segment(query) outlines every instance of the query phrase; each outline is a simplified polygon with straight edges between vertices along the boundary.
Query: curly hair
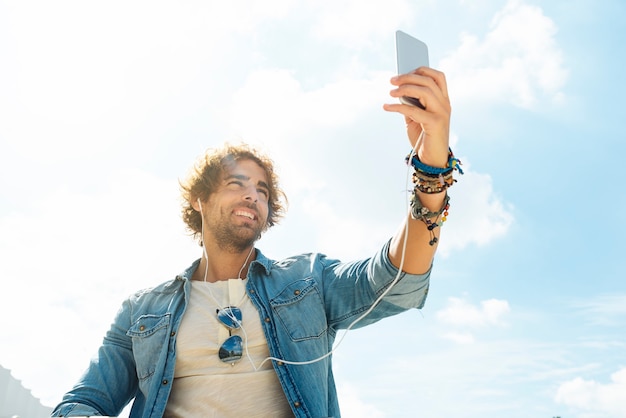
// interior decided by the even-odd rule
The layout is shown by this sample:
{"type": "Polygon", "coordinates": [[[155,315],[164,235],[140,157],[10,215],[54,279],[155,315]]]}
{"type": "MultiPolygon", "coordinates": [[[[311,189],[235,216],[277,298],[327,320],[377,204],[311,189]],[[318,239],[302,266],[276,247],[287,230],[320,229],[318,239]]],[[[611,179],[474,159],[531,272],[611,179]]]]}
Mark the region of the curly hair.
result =
{"type": "Polygon", "coordinates": [[[229,163],[245,160],[250,160],[256,163],[265,171],[268,181],[269,190],[268,205],[268,219],[263,231],[276,224],[285,213],[287,201],[286,196],[278,184],[278,177],[274,169],[273,160],[249,145],[245,144],[234,145],[227,143],[221,147],[209,149],[201,156],[197,160],[184,180],[180,181],[182,204],[182,218],[192,236],[200,243],[202,227],[202,221],[201,214],[193,208],[192,203],[199,199],[204,202],[220,185],[229,163]]]}

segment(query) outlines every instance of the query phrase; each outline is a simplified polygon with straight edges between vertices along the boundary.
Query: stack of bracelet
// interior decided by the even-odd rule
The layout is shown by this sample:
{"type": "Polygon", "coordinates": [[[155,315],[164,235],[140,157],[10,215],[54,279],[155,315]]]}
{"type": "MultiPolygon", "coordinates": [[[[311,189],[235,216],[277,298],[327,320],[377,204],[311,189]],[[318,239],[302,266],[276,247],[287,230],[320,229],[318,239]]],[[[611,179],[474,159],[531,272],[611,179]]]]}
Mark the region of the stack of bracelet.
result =
{"type": "Polygon", "coordinates": [[[457,181],[453,177],[453,171],[457,170],[460,174],[464,174],[460,167],[461,163],[449,149],[449,159],[447,167],[443,168],[432,167],[422,163],[416,155],[412,153],[405,158],[408,165],[409,161],[415,170],[412,177],[414,188],[412,193],[410,202],[411,208],[411,215],[414,219],[423,221],[430,233],[431,238],[429,243],[432,247],[438,240],[434,233],[434,229],[441,226],[447,219],[450,199],[447,193],[447,189],[457,181]],[[434,194],[446,191],[446,195],[441,209],[436,212],[432,212],[423,206],[418,196],[417,191],[427,194],[434,194]],[[439,221],[439,217],[442,215],[444,216],[439,221]]]}

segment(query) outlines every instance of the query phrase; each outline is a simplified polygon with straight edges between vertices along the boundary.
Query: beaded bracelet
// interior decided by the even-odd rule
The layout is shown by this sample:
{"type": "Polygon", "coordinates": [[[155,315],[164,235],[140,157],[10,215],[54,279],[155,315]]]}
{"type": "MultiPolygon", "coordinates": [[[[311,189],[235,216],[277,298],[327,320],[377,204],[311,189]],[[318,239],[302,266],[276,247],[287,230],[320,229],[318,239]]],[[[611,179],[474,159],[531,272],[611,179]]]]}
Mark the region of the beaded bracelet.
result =
{"type": "Polygon", "coordinates": [[[416,189],[424,193],[430,194],[439,193],[445,190],[451,186],[457,181],[452,177],[452,172],[446,173],[445,176],[441,174],[437,176],[427,175],[417,171],[413,173],[412,180],[416,189]]]}
{"type": "Polygon", "coordinates": [[[452,182],[445,182],[441,184],[421,183],[419,182],[415,184],[415,189],[423,193],[428,194],[437,194],[442,192],[448,189],[452,185],[455,180],[452,180],[452,182]]]}
{"type": "Polygon", "coordinates": [[[411,197],[411,218],[422,221],[426,226],[430,235],[429,245],[433,246],[438,240],[434,233],[434,229],[437,227],[441,227],[447,219],[448,214],[450,198],[448,194],[446,193],[442,207],[438,212],[432,212],[427,208],[423,206],[416,191],[414,190],[411,197]],[[442,214],[443,216],[440,221],[438,219],[442,214]],[[430,219],[435,218],[435,223],[430,219]]]}

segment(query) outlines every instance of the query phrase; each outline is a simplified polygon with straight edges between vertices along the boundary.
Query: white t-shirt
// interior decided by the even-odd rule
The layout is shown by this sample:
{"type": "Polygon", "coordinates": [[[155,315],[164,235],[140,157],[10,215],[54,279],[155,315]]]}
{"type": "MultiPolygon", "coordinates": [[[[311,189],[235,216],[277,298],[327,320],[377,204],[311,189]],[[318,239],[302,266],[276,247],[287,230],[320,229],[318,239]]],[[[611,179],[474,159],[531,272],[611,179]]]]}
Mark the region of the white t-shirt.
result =
{"type": "Polygon", "coordinates": [[[178,332],[176,347],[177,352],[173,385],[164,416],[168,418],[186,417],[294,417],[270,360],[266,361],[260,370],[254,370],[270,355],[258,312],[245,292],[245,280],[233,279],[211,283],[192,280],[189,303],[178,332]],[[218,356],[219,347],[229,336],[229,330],[217,318],[216,309],[236,305],[242,312],[242,328],[231,331],[232,335],[240,335],[243,340],[243,358],[233,365],[221,361],[218,356]]]}

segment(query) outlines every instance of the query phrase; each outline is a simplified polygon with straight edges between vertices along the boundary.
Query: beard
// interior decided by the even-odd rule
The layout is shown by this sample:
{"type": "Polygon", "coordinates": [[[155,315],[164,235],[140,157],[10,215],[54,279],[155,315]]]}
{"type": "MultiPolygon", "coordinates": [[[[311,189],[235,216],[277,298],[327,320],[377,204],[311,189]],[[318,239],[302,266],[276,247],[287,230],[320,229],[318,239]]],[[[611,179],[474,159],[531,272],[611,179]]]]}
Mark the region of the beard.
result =
{"type": "Polygon", "coordinates": [[[243,252],[252,246],[260,237],[264,229],[261,222],[250,226],[247,222],[236,226],[230,219],[230,210],[226,214],[222,213],[219,219],[205,219],[205,223],[208,231],[211,235],[217,244],[222,250],[234,253],[243,252]]]}

